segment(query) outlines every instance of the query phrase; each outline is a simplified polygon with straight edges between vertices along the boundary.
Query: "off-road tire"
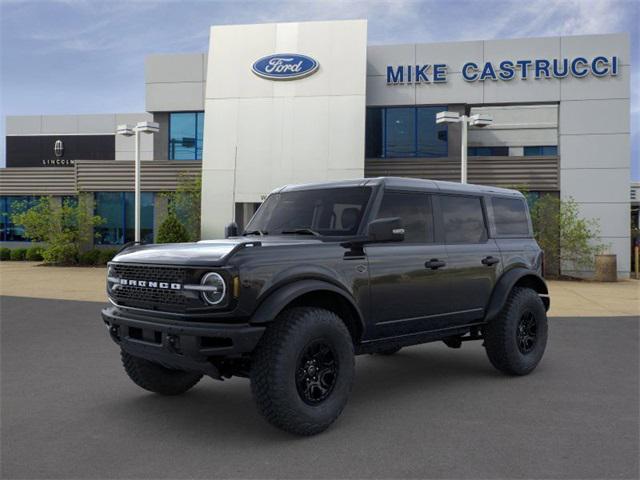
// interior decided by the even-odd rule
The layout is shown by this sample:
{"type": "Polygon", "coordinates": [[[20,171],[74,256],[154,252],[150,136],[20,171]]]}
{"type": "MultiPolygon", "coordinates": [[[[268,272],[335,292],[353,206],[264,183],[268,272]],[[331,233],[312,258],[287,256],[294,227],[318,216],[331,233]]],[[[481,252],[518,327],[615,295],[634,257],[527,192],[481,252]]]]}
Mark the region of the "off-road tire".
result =
{"type": "Polygon", "coordinates": [[[379,350],[375,352],[377,355],[388,356],[393,355],[399,352],[399,351],[403,348],[398,346],[396,347],[392,347],[379,350]]]}
{"type": "Polygon", "coordinates": [[[284,311],[268,326],[253,355],[250,379],[252,392],[259,411],[271,424],[290,433],[307,436],[317,434],[328,428],[338,417],[345,406],[352,387],[355,365],[353,342],[350,334],[343,321],[334,313],[324,309],[313,307],[295,307],[284,311]],[[337,367],[331,390],[319,404],[309,404],[305,401],[297,383],[301,370],[300,365],[311,345],[320,341],[330,348],[337,367]]]}
{"type": "Polygon", "coordinates": [[[545,307],[538,294],[533,289],[516,287],[511,292],[500,314],[488,323],[483,329],[486,352],[490,361],[495,368],[509,375],[526,375],[535,369],[543,356],[546,346],[548,331],[548,325],[545,307]],[[519,346],[518,328],[523,320],[529,313],[533,315],[535,322],[535,340],[528,351],[523,352],[519,346]]]}
{"type": "Polygon", "coordinates": [[[124,368],[127,374],[132,381],[140,387],[149,391],[163,395],[178,395],[187,391],[197,384],[202,377],[202,374],[170,369],[156,363],[137,357],[131,355],[123,350],[121,350],[121,357],[124,368]]]}

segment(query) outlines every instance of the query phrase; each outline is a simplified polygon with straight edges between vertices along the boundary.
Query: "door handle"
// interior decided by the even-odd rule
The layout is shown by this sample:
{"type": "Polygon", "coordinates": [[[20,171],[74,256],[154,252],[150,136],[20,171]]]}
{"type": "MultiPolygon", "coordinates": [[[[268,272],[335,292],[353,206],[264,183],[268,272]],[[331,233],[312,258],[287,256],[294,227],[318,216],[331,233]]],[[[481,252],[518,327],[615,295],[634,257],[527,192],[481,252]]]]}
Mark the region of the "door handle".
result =
{"type": "Polygon", "coordinates": [[[446,262],[436,259],[430,259],[429,261],[425,262],[425,268],[430,268],[433,270],[446,266],[446,262]]]}
{"type": "Polygon", "coordinates": [[[487,256],[481,260],[481,263],[487,266],[491,266],[495,264],[499,263],[500,260],[498,258],[491,256],[487,256]]]}

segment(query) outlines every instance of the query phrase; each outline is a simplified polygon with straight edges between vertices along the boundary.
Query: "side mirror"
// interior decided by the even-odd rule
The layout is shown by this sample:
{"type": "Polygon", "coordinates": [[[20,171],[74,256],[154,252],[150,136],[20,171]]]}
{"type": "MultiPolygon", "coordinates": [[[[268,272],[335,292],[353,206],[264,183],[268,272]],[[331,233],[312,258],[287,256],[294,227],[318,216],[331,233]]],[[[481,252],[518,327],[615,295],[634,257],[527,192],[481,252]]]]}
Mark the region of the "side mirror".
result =
{"type": "Polygon", "coordinates": [[[382,218],[374,220],[369,223],[367,233],[368,241],[373,243],[388,242],[396,242],[404,240],[405,231],[399,217],[394,217],[390,218],[382,218]]]}
{"type": "Polygon", "coordinates": [[[224,234],[225,238],[234,237],[238,236],[238,226],[235,222],[231,222],[225,227],[224,234]]]}

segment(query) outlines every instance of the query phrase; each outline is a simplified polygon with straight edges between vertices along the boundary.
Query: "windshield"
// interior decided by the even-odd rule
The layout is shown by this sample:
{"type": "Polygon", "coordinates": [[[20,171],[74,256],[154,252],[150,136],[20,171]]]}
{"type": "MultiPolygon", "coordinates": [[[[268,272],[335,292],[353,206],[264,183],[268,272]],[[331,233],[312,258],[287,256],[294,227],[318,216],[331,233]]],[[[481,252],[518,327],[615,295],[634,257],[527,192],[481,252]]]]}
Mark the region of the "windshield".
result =
{"type": "Polygon", "coordinates": [[[267,234],[271,235],[284,234],[303,234],[327,236],[349,236],[357,234],[363,214],[371,194],[371,187],[344,187],[338,188],[292,191],[275,194],[269,196],[258,210],[245,229],[245,234],[267,234]]]}

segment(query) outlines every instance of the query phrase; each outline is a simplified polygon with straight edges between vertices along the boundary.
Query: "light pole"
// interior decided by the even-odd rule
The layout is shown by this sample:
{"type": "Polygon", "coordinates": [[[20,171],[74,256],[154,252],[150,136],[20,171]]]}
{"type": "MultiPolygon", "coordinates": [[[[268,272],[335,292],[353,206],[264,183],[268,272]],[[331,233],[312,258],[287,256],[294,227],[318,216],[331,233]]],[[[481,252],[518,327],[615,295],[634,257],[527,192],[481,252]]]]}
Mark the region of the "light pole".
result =
{"type": "Polygon", "coordinates": [[[457,112],[443,111],[436,114],[436,124],[447,123],[461,123],[462,130],[461,133],[461,184],[467,184],[467,159],[468,129],[468,125],[483,127],[490,125],[492,122],[492,116],[481,114],[476,114],[469,116],[465,115],[461,115],[457,112]]]}
{"type": "Polygon", "coordinates": [[[134,241],[140,244],[140,221],[141,217],[140,186],[140,141],[139,137],[141,133],[151,134],[159,132],[159,124],[155,122],[148,122],[139,122],[133,127],[127,124],[119,125],[117,127],[116,133],[126,137],[135,136],[135,150],[134,173],[134,218],[134,241]]]}

